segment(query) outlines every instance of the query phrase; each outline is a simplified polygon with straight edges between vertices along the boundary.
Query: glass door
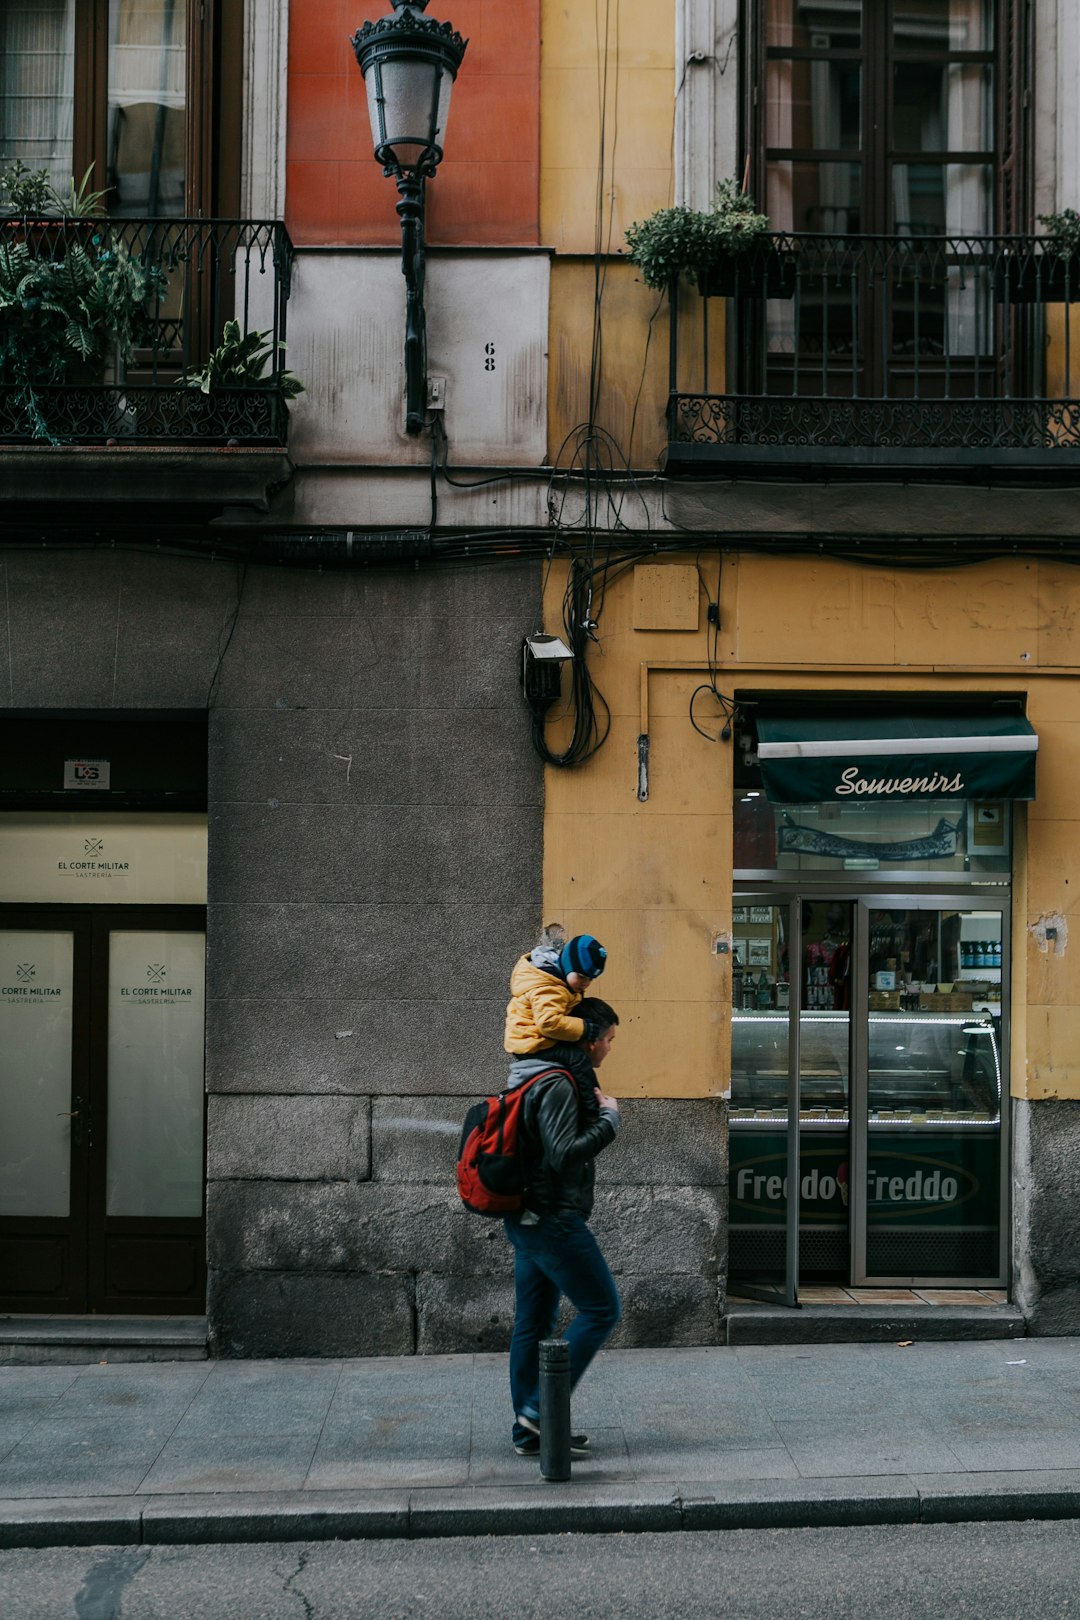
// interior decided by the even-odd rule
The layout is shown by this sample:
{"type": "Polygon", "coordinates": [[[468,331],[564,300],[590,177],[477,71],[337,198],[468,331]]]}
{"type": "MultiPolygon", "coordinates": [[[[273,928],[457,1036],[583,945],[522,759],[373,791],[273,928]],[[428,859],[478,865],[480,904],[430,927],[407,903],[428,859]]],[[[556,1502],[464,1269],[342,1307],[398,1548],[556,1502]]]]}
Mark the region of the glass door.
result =
{"type": "Polygon", "coordinates": [[[729,1293],[794,1307],[798,1302],[800,1142],[798,1085],[800,1033],[798,994],[791,995],[791,966],[799,961],[801,925],[797,903],[741,897],[735,908],[732,954],[732,1071],[730,1160],[729,1293]]]}
{"type": "Polygon", "coordinates": [[[19,1312],[190,1312],[204,1309],[204,914],[201,907],[27,907],[0,906],[0,1309],[19,1312]]]}
{"type": "Polygon", "coordinates": [[[76,978],[76,956],[82,956],[86,930],[69,920],[67,926],[49,926],[53,919],[40,918],[36,927],[0,926],[0,1290],[13,1310],[51,1310],[77,1300],[86,1262],[85,1224],[72,1217],[85,1205],[88,1104],[85,1032],[88,1010],[85,988],[76,978]]]}
{"type": "Polygon", "coordinates": [[[734,911],[729,1239],[729,1290],[732,1295],[797,1305],[800,1284],[998,1286],[1005,1280],[1005,1054],[1008,1042],[1002,985],[1008,982],[1007,907],[973,898],[803,893],[738,894],[734,911]]]}
{"type": "Polygon", "coordinates": [[[1009,974],[1005,907],[974,905],[963,899],[881,897],[859,902],[860,968],[855,984],[860,1007],[855,1044],[854,1224],[853,1279],[856,1283],[999,1284],[1004,1280],[1003,1185],[1004,1051],[1002,986],[1009,974]]]}
{"type": "Polygon", "coordinates": [[[739,895],[735,910],[734,947],[736,952],[731,1109],[729,1267],[731,1293],[756,1298],[750,1286],[772,1280],[774,1299],[782,1289],[785,1304],[797,1305],[800,1282],[831,1283],[848,1281],[850,1269],[850,1112],[853,904],[842,899],[792,896],[782,905],[739,895]],[[777,939],[772,975],[766,960],[766,929],[777,939]]]}

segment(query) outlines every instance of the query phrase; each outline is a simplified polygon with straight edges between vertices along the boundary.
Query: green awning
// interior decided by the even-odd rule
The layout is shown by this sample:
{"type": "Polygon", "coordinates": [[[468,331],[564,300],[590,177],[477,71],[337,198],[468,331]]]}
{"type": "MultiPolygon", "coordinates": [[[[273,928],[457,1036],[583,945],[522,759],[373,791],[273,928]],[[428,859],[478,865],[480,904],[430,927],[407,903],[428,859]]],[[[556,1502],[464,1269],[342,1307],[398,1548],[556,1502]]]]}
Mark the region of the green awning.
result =
{"type": "Polygon", "coordinates": [[[1034,799],[1038,737],[1027,720],[1017,713],[973,716],[879,715],[834,717],[804,712],[797,714],[758,715],[758,758],[767,798],[776,804],[879,801],[1034,799]]]}

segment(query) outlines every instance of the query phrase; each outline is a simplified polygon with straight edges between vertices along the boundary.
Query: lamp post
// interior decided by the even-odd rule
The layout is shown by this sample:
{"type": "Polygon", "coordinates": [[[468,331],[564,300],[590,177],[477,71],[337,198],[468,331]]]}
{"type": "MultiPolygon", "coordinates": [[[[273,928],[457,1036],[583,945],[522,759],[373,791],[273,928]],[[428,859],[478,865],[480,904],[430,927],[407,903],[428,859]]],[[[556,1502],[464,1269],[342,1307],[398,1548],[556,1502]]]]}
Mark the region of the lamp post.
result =
{"type": "Polygon", "coordinates": [[[424,301],[425,255],[424,224],[426,180],[433,178],[443,154],[442,146],[448,115],[451,90],[468,43],[448,24],[423,15],[430,0],[392,0],[395,13],[362,25],[351,42],[365,80],[375,155],[386,175],[394,179],[401,198],[396,208],[402,223],[402,267],[407,289],[405,352],[406,396],[406,431],[418,435],[425,427],[427,400],[427,367],[424,301]]]}

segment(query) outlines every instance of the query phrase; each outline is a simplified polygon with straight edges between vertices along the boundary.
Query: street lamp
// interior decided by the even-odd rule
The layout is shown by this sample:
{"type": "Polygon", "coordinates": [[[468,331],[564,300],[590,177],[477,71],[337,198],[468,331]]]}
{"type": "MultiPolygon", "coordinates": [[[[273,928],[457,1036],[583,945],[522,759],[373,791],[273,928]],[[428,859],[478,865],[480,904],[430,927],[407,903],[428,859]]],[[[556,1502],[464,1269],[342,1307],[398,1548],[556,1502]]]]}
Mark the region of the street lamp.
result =
{"type": "Polygon", "coordinates": [[[351,40],[366,86],[375,157],[396,183],[401,199],[396,208],[402,222],[402,267],[407,289],[405,353],[406,393],[406,430],[418,435],[426,425],[427,369],[424,299],[425,254],[424,245],[425,186],[441,160],[452,86],[468,43],[448,24],[423,15],[430,0],[393,0],[394,14],[363,24],[351,40]]]}

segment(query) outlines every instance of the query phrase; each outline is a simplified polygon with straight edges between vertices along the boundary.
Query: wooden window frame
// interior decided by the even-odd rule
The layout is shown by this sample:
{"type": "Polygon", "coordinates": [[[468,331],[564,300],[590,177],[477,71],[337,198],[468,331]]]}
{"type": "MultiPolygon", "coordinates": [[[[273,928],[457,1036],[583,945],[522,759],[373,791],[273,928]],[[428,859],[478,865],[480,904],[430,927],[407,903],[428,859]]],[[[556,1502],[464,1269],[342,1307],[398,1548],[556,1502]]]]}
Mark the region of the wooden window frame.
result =
{"type": "MultiPolygon", "coordinates": [[[[185,158],[185,212],[188,217],[238,217],[240,202],[240,155],[242,142],[243,0],[189,0],[187,20],[187,142],[185,158]]],[[[98,188],[107,172],[109,0],[76,0],[73,130],[73,174],[78,181],[93,163],[90,185],[98,188]]]]}
{"type": "Polygon", "coordinates": [[[984,163],[993,167],[993,218],[990,234],[1027,233],[1034,227],[1031,214],[1033,146],[1033,20],[1031,0],[1005,0],[995,8],[995,47],[988,51],[897,49],[893,42],[893,0],[864,0],[860,46],[833,49],[767,45],[766,36],[766,0],[743,0],[741,35],[743,42],[743,169],[748,171],[754,196],[764,198],[768,162],[777,161],[857,162],[861,169],[860,198],[861,234],[891,234],[892,165],[905,162],[984,163]],[[893,108],[893,69],[897,62],[990,65],[994,72],[994,137],[990,151],[972,152],[948,149],[931,154],[896,149],[889,146],[893,108]],[[857,61],[861,67],[861,141],[858,149],[772,148],[765,145],[767,63],[778,60],[857,61]],[[885,107],[886,117],[875,122],[870,109],[885,107]]]}

